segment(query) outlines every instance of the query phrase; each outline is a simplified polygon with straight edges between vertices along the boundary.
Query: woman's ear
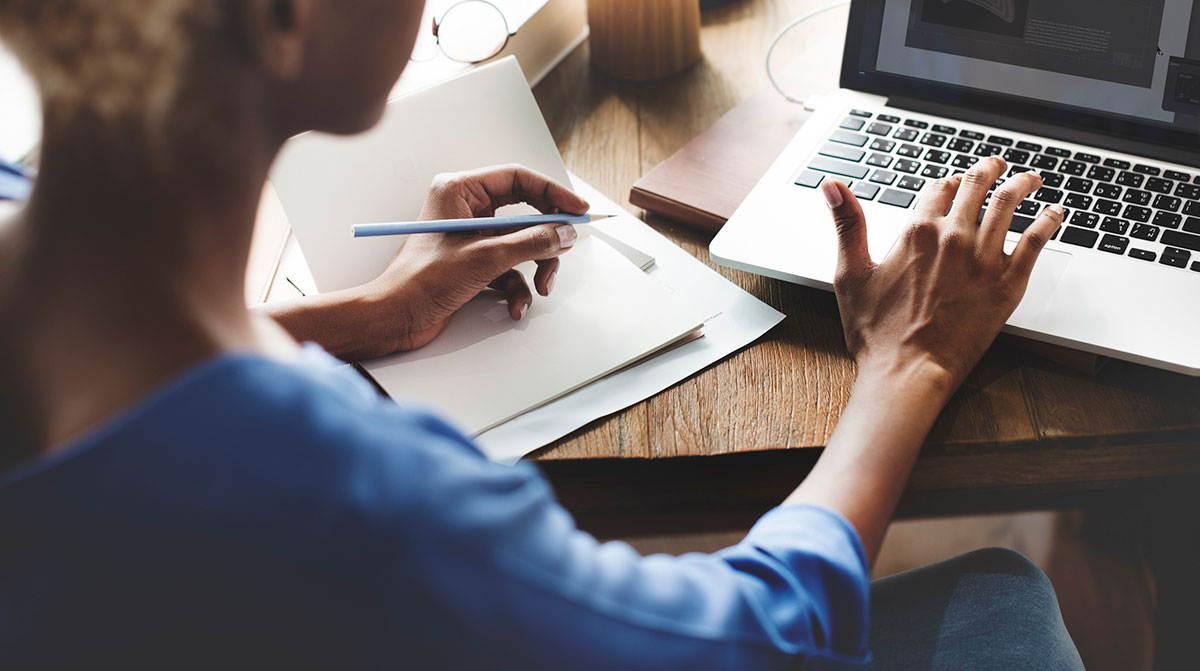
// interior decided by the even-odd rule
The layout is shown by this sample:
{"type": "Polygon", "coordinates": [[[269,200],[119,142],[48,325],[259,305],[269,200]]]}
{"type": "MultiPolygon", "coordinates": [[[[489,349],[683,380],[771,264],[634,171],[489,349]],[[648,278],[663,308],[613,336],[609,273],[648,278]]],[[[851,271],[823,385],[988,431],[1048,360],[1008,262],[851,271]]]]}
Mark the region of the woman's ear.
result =
{"type": "Polygon", "coordinates": [[[241,21],[250,56],[268,76],[286,80],[297,79],[303,69],[306,43],[310,33],[312,10],[312,0],[247,0],[232,4],[241,10],[241,21]]]}

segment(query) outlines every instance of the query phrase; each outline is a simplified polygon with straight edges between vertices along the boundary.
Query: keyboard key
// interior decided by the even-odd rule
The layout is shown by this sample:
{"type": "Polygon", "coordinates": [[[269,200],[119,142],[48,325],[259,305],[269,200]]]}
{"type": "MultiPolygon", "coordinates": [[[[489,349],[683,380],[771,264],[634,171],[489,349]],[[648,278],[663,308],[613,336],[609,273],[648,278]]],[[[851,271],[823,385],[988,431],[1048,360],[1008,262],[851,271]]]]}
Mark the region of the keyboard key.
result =
{"type": "Polygon", "coordinates": [[[866,163],[871,166],[885,168],[889,167],[893,160],[891,156],[884,154],[874,153],[867,159],[866,163]]]}
{"type": "Polygon", "coordinates": [[[1181,268],[1186,268],[1191,256],[1191,252],[1186,250],[1171,247],[1167,247],[1162,253],[1160,257],[1160,263],[1171,266],[1181,268]]]}
{"type": "Polygon", "coordinates": [[[1179,183],[1173,194],[1188,200],[1195,200],[1200,199],[1200,185],[1179,183]]]}
{"type": "Polygon", "coordinates": [[[851,192],[858,198],[864,200],[873,200],[880,190],[879,186],[865,182],[857,182],[851,192]]]}
{"type": "Polygon", "coordinates": [[[966,153],[971,151],[975,145],[975,142],[962,138],[956,138],[949,141],[947,148],[953,151],[966,153]]]}
{"type": "Polygon", "coordinates": [[[958,129],[954,127],[946,125],[940,124],[935,124],[932,128],[933,131],[938,133],[952,135],[956,134],[958,129]]]}
{"type": "Polygon", "coordinates": [[[1173,191],[1174,182],[1168,180],[1155,177],[1152,177],[1147,180],[1145,188],[1151,191],[1164,194],[1169,194],[1173,191]]]}
{"type": "Polygon", "coordinates": [[[1064,206],[1074,209],[1081,209],[1085,210],[1090,208],[1094,199],[1090,196],[1077,193],[1069,193],[1063,203],[1064,206]]]}
{"type": "Polygon", "coordinates": [[[1196,261],[1198,262],[1192,262],[1190,269],[1193,271],[1200,272],[1200,261],[1196,261]]]}
{"type": "Polygon", "coordinates": [[[960,136],[969,140],[976,141],[983,140],[985,136],[984,134],[979,132],[967,130],[960,131],[960,136]]]}
{"type": "Polygon", "coordinates": [[[1176,197],[1163,195],[1159,195],[1154,198],[1153,207],[1159,210],[1165,210],[1169,213],[1173,213],[1178,211],[1182,204],[1182,200],[1176,197]]]}
{"type": "Polygon", "coordinates": [[[1096,164],[1100,162],[1100,157],[1093,154],[1082,152],[1076,152],[1073,159],[1084,162],[1096,164]]]}
{"type": "Polygon", "coordinates": [[[875,151],[886,152],[891,152],[894,148],[896,144],[894,141],[885,139],[876,139],[871,143],[870,148],[875,151]]]}
{"type": "Polygon", "coordinates": [[[942,147],[947,141],[947,136],[935,133],[927,133],[921,138],[920,143],[927,146],[936,147],[942,147]]]}
{"type": "Polygon", "coordinates": [[[1132,164],[1128,161],[1119,159],[1110,158],[1103,161],[1103,165],[1120,170],[1129,170],[1132,164]]]}
{"type": "Polygon", "coordinates": [[[1009,137],[994,135],[988,137],[988,142],[1006,147],[1010,147],[1014,144],[1014,140],[1009,137]]]}
{"type": "Polygon", "coordinates": [[[939,179],[946,176],[949,169],[943,166],[928,165],[921,171],[921,175],[928,178],[939,179]]]}
{"type": "Polygon", "coordinates": [[[917,161],[909,159],[899,159],[895,165],[895,170],[902,172],[911,174],[916,172],[920,167],[921,164],[917,161]]]}
{"type": "Polygon", "coordinates": [[[1170,170],[1166,170],[1163,176],[1167,179],[1179,181],[1191,181],[1191,176],[1188,174],[1180,171],[1170,170]]]}
{"type": "Polygon", "coordinates": [[[1056,147],[1048,147],[1045,149],[1045,153],[1054,156],[1062,158],[1069,157],[1071,156],[1071,152],[1065,149],[1056,147]]]}
{"type": "Polygon", "coordinates": [[[1157,176],[1162,172],[1159,168],[1143,164],[1136,164],[1133,168],[1134,171],[1140,173],[1153,176],[1157,176]]]}
{"type": "Polygon", "coordinates": [[[901,121],[900,117],[892,115],[879,114],[881,115],[876,116],[877,120],[891,124],[896,124],[901,121]]]}
{"type": "Polygon", "coordinates": [[[869,179],[873,182],[886,185],[891,185],[898,177],[896,173],[885,170],[875,170],[869,179]]]}
{"type": "Polygon", "coordinates": [[[1145,179],[1144,175],[1126,171],[1122,171],[1116,178],[1116,183],[1128,187],[1140,188],[1145,179]]]}
{"type": "Polygon", "coordinates": [[[1095,195],[1100,198],[1106,198],[1114,200],[1119,199],[1123,190],[1122,187],[1110,184],[1098,184],[1095,189],[1095,195]]]}
{"type": "Polygon", "coordinates": [[[1194,217],[1187,217],[1183,223],[1183,230],[1192,233],[1200,234],[1200,218],[1194,217]]]}
{"type": "MultiPolygon", "coordinates": [[[[893,126],[883,123],[876,122],[867,127],[866,132],[873,135],[886,136],[890,134],[893,129],[893,126]]],[[[854,131],[858,129],[850,129],[854,131]]]]}
{"type": "Polygon", "coordinates": [[[1138,206],[1130,204],[1132,205],[1127,205],[1122,215],[1125,218],[1138,222],[1145,222],[1149,221],[1151,214],[1151,210],[1148,208],[1138,206]]]}
{"type": "Polygon", "coordinates": [[[1044,154],[1039,154],[1031,160],[1030,165],[1034,168],[1041,170],[1052,170],[1057,167],[1059,160],[1058,158],[1049,156],[1044,154]]]}
{"type": "Polygon", "coordinates": [[[1200,216],[1200,202],[1196,201],[1192,201],[1184,204],[1183,214],[1191,216],[1200,216]]]}
{"type": "Polygon", "coordinates": [[[1065,178],[1063,174],[1052,172],[1041,172],[1043,180],[1043,185],[1053,188],[1057,188],[1061,187],[1065,178]]]}
{"type": "Polygon", "coordinates": [[[980,143],[973,152],[975,156],[984,157],[988,157],[1000,154],[1004,150],[1001,146],[993,144],[980,143]]]}
{"type": "Polygon", "coordinates": [[[1015,144],[1017,148],[1023,150],[1033,152],[1038,152],[1042,151],[1042,145],[1026,141],[1019,141],[1015,144]]]}
{"type": "Polygon", "coordinates": [[[1077,161],[1065,160],[1058,167],[1059,171],[1068,175],[1082,176],[1086,172],[1087,168],[1086,164],[1077,161]]]}
{"type": "Polygon", "coordinates": [[[951,154],[945,151],[930,149],[925,153],[925,160],[935,163],[944,164],[950,160],[951,154]]]}
{"type": "Polygon", "coordinates": [[[907,126],[918,129],[924,129],[928,128],[929,124],[924,121],[913,119],[908,119],[903,123],[907,126]]]}
{"type": "Polygon", "coordinates": [[[917,191],[921,189],[925,184],[925,180],[921,178],[912,176],[905,176],[900,178],[897,185],[901,188],[917,191]]]}
{"type": "Polygon", "coordinates": [[[1152,195],[1150,192],[1131,188],[1126,190],[1122,201],[1126,203],[1132,203],[1136,205],[1147,205],[1151,200],[1152,195]]]}
{"type": "Polygon", "coordinates": [[[1036,202],[1029,200],[1024,200],[1016,207],[1015,212],[1018,214],[1030,216],[1036,216],[1041,208],[1036,202]]]}
{"type": "Polygon", "coordinates": [[[832,133],[829,139],[834,142],[860,147],[866,145],[869,138],[865,135],[854,133],[844,130],[837,130],[832,133]]]}
{"type": "Polygon", "coordinates": [[[1138,223],[1133,225],[1130,235],[1135,238],[1150,241],[1157,239],[1160,229],[1154,225],[1138,223]]]}
{"type": "Polygon", "coordinates": [[[822,156],[817,156],[811,162],[808,168],[823,172],[840,175],[854,179],[863,179],[869,172],[868,168],[862,166],[857,164],[822,156]]]}
{"type": "Polygon", "coordinates": [[[1003,153],[1003,157],[1010,163],[1023,164],[1029,162],[1030,154],[1029,152],[1013,149],[1009,149],[1003,153]]]}
{"type": "Polygon", "coordinates": [[[1114,169],[1096,165],[1094,165],[1087,173],[1088,178],[1104,182],[1108,182],[1112,181],[1116,173],[1114,169]]]}
{"type": "Polygon", "coordinates": [[[1066,226],[1062,233],[1060,240],[1065,243],[1090,248],[1094,246],[1099,236],[1099,232],[1070,226],[1066,226]]]}
{"type": "Polygon", "coordinates": [[[915,194],[911,192],[898,190],[899,189],[887,188],[879,198],[879,202],[903,208],[907,208],[912,203],[915,198],[915,194]]]}
{"type": "Polygon", "coordinates": [[[1030,216],[1014,215],[1007,230],[1018,233],[1023,233],[1035,220],[1035,218],[1030,216]]]}
{"type": "Polygon", "coordinates": [[[906,128],[896,131],[893,135],[893,137],[898,140],[906,142],[910,142],[916,139],[919,135],[918,131],[906,128]]]}
{"type": "Polygon", "coordinates": [[[1106,234],[1101,241],[1098,247],[1099,250],[1120,255],[1124,254],[1127,248],[1129,242],[1128,238],[1117,236],[1119,235],[1106,234]]]}
{"type": "Polygon", "coordinates": [[[819,154],[823,155],[855,162],[861,161],[865,154],[863,150],[843,145],[828,143],[819,150],[819,154]]]}
{"type": "Polygon", "coordinates": [[[1046,187],[1042,187],[1034,194],[1033,198],[1038,201],[1050,204],[1057,203],[1061,201],[1064,195],[1062,191],[1055,189],[1046,187]]]}
{"type": "Polygon", "coordinates": [[[806,169],[796,178],[795,183],[797,185],[809,188],[815,188],[820,184],[824,177],[824,175],[815,171],[806,169]]]}
{"type": "Polygon", "coordinates": [[[1100,218],[1097,214],[1089,212],[1076,212],[1071,217],[1069,221],[1071,225],[1089,228],[1095,228],[1100,218]]]}
{"type": "MultiPolygon", "coordinates": [[[[1114,233],[1124,235],[1128,230],[1130,225],[1128,221],[1123,220],[1112,217],[1105,217],[1099,228],[1103,232],[1114,233]]],[[[1092,216],[1097,216],[1093,214],[1092,216]]]]}
{"type": "Polygon", "coordinates": [[[1015,165],[1009,169],[1008,176],[1014,176],[1021,173],[1033,170],[1027,166],[1015,165]]]}
{"type": "Polygon", "coordinates": [[[846,117],[840,125],[841,128],[854,131],[861,130],[865,122],[864,119],[852,117],[846,117]]]}
{"type": "Polygon", "coordinates": [[[850,115],[865,118],[872,118],[872,113],[868,111],[857,109],[852,109],[849,113],[850,115]]]}
{"type": "Polygon", "coordinates": [[[1182,248],[1194,251],[1200,251],[1200,235],[1171,230],[1167,230],[1162,233],[1160,242],[1165,245],[1182,248]]]}
{"type": "Polygon", "coordinates": [[[1073,177],[1066,180],[1065,190],[1066,190],[1084,194],[1090,193],[1094,183],[1092,180],[1077,177],[1073,177]]]}
{"type": "Polygon", "coordinates": [[[1183,219],[1182,215],[1172,212],[1158,211],[1154,215],[1152,222],[1155,225],[1167,228],[1178,228],[1183,219]]]}
{"type": "Polygon", "coordinates": [[[918,145],[904,144],[896,152],[899,156],[910,158],[916,158],[920,156],[923,150],[918,145]]]}
{"type": "Polygon", "coordinates": [[[1094,211],[1104,215],[1116,215],[1120,213],[1121,209],[1120,203],[1114,201],[1103,199],[1098,199],[1093,208],[1094,211]]]}
{"type": "Polygon", "coordinates": [[[1155,253],[1150,251],[1136,248],[1131,248],[1128,253],[1130,257],[1142,260],[1153,262],[1156,257],[1155,253]]]}
{"type": "Polygon", "coordinates": [[[976,163],[980,159],[976,156],[958,155],[953,159],[952,164],[955,168],[968,169],[976,163]]]}

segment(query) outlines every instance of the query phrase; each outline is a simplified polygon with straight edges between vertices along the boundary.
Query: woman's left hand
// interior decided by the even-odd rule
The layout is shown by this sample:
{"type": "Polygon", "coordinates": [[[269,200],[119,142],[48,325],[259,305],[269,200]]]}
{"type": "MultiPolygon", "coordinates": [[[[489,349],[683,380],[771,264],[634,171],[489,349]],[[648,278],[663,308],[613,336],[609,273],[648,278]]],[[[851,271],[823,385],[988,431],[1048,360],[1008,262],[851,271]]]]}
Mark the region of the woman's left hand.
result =
{"type": "MultiPolygon", "coordinates": [[[[417,349],[431,342],[445,327],[453,313],[489,286],[505,293],[510,315],[515,321],[523,318],[534,298],[525,277],[513,267],[529,260],[539,265],[532,280],[537,293],[547,297],[553,289],[559,266],[559,257],[574,245],[577,234],[572,225],[547,224],[514,231],[411,235],[384,272],[366,288],[378,297],[394,338],[388,347],[394,351],[417,349]]],[[[518,165],[507,165],[466,172],[438,175],[419,216],[422,220],[489,217],[501,206],[526,202],[544,213],[586,213],[590,205],[563,185],[543,175],[518,165]]]]}

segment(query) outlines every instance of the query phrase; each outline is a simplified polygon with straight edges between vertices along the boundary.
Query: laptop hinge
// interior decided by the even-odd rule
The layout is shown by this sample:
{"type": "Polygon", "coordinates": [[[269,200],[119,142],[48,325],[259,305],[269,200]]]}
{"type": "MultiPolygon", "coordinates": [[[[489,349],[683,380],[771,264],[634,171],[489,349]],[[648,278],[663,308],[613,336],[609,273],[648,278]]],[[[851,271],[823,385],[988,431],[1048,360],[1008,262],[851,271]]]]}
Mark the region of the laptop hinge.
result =
{"type": "Polygon", "coordinates": [[[1063,126],[990,113],[985,111],[900,96],[889,97],[888,105],[896,108],[963,120],[974,123],[1092,146],[1168,162],[1200,167],[1200,153],[1188,150],[1170,147],[1063,126]]]}

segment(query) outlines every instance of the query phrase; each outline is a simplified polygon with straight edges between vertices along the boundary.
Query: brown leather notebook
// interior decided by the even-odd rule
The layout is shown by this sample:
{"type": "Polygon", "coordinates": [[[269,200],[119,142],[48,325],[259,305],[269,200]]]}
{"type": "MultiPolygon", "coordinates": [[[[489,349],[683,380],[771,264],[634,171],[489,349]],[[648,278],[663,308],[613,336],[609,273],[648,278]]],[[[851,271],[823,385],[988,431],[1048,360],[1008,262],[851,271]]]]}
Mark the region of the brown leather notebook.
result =
{"type": "Polygon", "coordinates": [[[786,145],[810,115],[801,105],[788,102],[768,86],[741,102],[708,129],[637,181],[629,196],[633,205],[707,232],[716,232],[733,213],[786,145]]]}
{"type": "MultiPolygon", "coordinates": [[[[643,176],[632,188],[629,200],[633,205],[709,233],[715,233],[730,217],[810,115],[801,105],[785,100],[768,85],[743,101],[668,159],[643,176]]],[[[1005,336],[1001,339],[1026,351],[1073,369],[1090,374],[1095,373],[1107,359],[1094,354],[1011,336],[1005,336]]]]}

